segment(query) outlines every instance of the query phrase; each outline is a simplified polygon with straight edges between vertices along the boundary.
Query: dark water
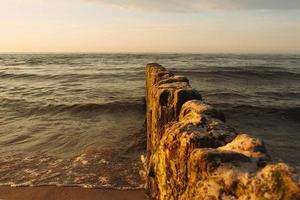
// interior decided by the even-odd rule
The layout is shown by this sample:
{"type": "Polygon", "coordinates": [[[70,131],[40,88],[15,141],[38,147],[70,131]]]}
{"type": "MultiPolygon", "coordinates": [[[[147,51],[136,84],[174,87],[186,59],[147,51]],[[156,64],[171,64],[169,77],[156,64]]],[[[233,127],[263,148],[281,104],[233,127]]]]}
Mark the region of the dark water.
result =
{"type": "Polygon", "coordinates": [[[284,161],[295,167],[300,169],[300,55],[225,55],[209,54],[205,55],[171,54],[62,54],[9,55],[0,55],[0,185],[81,185],[87,187],[102,187],[133,188],[142,187],[143,181],[139,176],[140,164],[140,156],[145,153],[144,104],[144,67],[147,62],[158,62],[176,73],[185,75],[190,79],[192,86],[200,91],[205,100],[225,112],[227,122],[241,132],[245,132],[263,139],[275,161],[284,161]]]}

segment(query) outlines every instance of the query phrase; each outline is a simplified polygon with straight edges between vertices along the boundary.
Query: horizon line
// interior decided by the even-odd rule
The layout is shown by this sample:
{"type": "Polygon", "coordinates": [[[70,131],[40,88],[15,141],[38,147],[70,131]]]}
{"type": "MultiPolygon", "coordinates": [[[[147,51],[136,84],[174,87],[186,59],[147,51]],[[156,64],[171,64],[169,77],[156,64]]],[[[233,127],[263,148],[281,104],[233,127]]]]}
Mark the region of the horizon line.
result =
{"type": "Polygon", "coordinates": [[[0,52],[0,54],[252,54],[271,55],[300,55],[300,52],[281,52],[283,53],[275,52],[175,52],[169,51],[171,52],[162,51],[164,52],[149,52],[151,51],[139,52],[131,51],[125,52],[119,51],[121,52],[115,51],[73,51],[44,51],[46,52],[40,51],[31,51],[33,52],[27,51],[13,51],[9,52],[0,52]]]}

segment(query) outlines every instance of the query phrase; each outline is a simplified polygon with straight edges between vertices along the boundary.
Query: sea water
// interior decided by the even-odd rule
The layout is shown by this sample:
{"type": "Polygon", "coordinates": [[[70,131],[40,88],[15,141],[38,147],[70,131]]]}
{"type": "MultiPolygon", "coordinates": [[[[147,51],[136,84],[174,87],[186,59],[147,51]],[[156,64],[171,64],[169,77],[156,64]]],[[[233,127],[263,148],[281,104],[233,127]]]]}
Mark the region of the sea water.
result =
{"type": "Polygon", "coordinates": [[[144,66],[150,62],[158,62],[174,73],[187,76],[193,88],[199,90],[206,102],[211,104],[225,113],[227,123],[241,133],[247,133],[264,140],[274,161],[283,161],[300,170],[300,55],[194,54],[0,54],[0,185],[18,186],[23,185],[76,185],[86,187],[141,188],[144,182],[140,175],[141,165],[140,156],[146,153],[145,113],[145,91],[144,66]]]}

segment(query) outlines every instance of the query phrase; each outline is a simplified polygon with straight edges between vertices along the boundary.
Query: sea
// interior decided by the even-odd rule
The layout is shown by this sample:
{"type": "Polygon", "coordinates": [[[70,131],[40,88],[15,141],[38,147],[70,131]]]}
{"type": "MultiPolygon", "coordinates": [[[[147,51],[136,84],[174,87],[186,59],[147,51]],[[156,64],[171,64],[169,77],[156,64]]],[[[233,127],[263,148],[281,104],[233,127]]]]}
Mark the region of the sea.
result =
{"type": "Polygon", "coordinates": [[[95,188],[135,189],[144,187],[144,181],[141,175],[142,165],[141,158],[146,152],[145,111],[145,64],[152,62],[159,63],[175,74],[184,75],[190,79],[190,84],[202,94],[204,101],[214,106],[224,112],[227,123],[241,133],[246,133],[264,140],[270,154],[275,162],[285,162],[299,171],[300,167],[300,55],[242,54],[135,54],[0,54],[0,185],[17,186],[39,186],[43,185],[76,186],[95,188]]]}

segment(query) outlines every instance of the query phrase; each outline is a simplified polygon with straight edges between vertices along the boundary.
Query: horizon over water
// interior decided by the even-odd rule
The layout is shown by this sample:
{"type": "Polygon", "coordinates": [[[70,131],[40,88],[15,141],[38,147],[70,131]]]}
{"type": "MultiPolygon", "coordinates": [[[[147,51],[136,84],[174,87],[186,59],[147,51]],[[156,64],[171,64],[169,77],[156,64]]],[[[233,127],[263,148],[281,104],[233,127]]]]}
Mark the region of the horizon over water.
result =
{"type": "Polygon", "coordinates": [[[176,74],[186,76],[190,81],[192,87],[200,91],[205,101],[213,105],[225,113],[227,123],[232,126],[239,132],[244,132],[263,139],[274,161],[283,161],[300,171],[300,78],[300,54],[245,54],[149,53],[140,54],[130,53],[62,53],[40,54],[6,53],[0,55],[0,154],[0,185],[18,186],[23,185],[76,185],[85,187],[132,188],[143,188],[143,181],[139,174],[142,166],[140,156],[145,154],[146,146],[145,117],[145,91],[144,68],[147,63],[157,62],[176,74]]]}
{"type": "Polygon", "coordinates": [[[75,52],[69,51],[56,51],[58,52],[52,51],[39,52],[21,51],[11,52],[7,51],[9,52],[0,52],[0,55],[109,55],[107,54],[114,55],[252,55],[265,56],[263,55],[270,56],[277,56],[275,55],[284,56],[300,56],[300,52],[284,52],[286,53],[280,52],[273,53],[271,52],[185,52],[171,52],[166,51],[160,52],[155,52],[147,51],[143,52],[127,51],[129,52],[123,51],[119,52],[113,51],[112,52],[106,51],[100,52],[94,51],[88,52],[90,51],[73,51],[75,52]]]}

